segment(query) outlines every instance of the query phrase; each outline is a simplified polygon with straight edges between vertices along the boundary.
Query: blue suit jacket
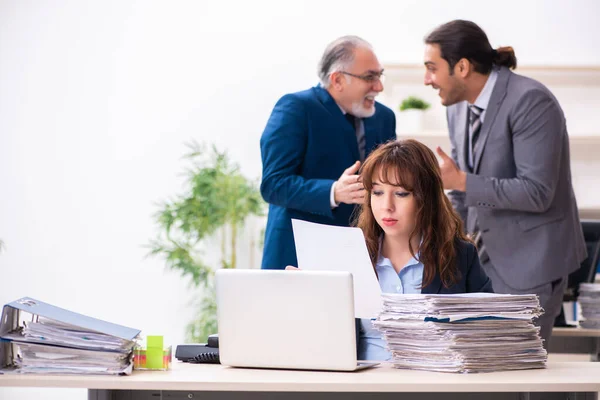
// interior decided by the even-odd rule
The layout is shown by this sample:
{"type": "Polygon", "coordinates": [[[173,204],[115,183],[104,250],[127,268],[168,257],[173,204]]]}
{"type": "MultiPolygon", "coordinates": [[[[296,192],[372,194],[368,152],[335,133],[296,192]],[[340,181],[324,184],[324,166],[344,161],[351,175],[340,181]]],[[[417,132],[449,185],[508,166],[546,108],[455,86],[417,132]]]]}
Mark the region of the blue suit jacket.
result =
{"type": "Polygon", "coordinates": [[[461,241],[456,245],[457,255],[457,265],[460,276],[457,282],[448,288],[444,287],[438,274],[434,278],[428,286],[422,288],[421,294],[451,294],[481,292],[493,292],[492,282],[481,266],[477,251],[474,245],[468,242],[461,241]]]}
{"type": "MultiPolygon", "coordinates": [[[[283,96],[274,107],[260,141],[263,169],[261,187],[262,197],[270,204],[265,236],[262,268],[283,269],[287,265],[298,266],[291,224],[292,218],[330,225],[349,226],[354,206],[343,204],[332,210],[330,204],[330,191],[332,185],[346,169],[359,159],[358,145],[354,129],[347,121],[338,105],[325,89],[318,86],[304,91],[283,96]]],[[[372,117],[364,119],[366,154],[382,143],[396,138],[394,113],[382,104],[375,103],[376,111],[372,117]]]]}

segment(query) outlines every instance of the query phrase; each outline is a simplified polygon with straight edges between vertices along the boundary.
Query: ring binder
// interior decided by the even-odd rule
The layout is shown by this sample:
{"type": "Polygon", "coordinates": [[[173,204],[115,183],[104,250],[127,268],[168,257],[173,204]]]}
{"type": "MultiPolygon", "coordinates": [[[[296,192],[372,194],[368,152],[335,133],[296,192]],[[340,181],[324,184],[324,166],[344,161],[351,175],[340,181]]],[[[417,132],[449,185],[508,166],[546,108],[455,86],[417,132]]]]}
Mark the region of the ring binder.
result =
{"type": "Polygon", "coordinates": [[[25,297],[4,305],[0,322],[0,369],[13,369],[18,372],[45,373],[130,374],[133,367],[133,348],[141,330],[135,329],[100,320],[51,305],[28,297],[25,297]]]}

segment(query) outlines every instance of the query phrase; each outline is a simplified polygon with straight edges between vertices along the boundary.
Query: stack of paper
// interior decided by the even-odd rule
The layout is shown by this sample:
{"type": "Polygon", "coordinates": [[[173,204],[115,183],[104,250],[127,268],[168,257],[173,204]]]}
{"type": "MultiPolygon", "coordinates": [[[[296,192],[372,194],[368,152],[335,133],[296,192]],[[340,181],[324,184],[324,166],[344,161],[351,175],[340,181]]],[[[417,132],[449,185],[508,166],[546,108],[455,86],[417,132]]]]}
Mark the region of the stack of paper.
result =
{"type": "Polygon", "coordinates": [[[537,295],[506,295],[483,293],[449,295],[422,295],[383,294],[383,310],[373,325],[383,333],[395,367],[446,372],[485,372],[545,367],[547,355],[539,335],[539,328],[533,325],[532,319],[542,314],[537,295]]]}
{"type": "Polygon", "coordinates": [[[99,320],[52,306],[29,298],[23,298],[5,306],[0,330],[2,367],[14,367],[8,370],[21,373],[64,373],[87,374],[130,374],[133,367],[133,350],[140,331],[99,320]]]}
{"type": "Polygon", "coordinates": [[[585,320],[580,321],[580,325],[585,328],[596,329],[600,329],[600,284],[596,283],[581,283],[579,287],[579,294],[578,301],[581,306],[583,319],[585,320]]]}

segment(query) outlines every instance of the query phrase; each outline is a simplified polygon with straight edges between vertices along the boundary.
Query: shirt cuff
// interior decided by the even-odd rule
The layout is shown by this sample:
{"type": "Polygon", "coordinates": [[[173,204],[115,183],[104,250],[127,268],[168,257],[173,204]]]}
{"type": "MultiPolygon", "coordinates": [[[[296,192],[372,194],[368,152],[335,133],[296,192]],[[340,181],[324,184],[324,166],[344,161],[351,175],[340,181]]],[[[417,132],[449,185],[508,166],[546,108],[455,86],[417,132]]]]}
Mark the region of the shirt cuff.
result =
{"type": "Polygon", "coordinates": [[[337,181],[334,181],[331,187],[330,194],[330,205],[332,209],[334,209],[338,207],[339,205],[340,204],[335,202],[335,197],[334,192],[337,181]]]}

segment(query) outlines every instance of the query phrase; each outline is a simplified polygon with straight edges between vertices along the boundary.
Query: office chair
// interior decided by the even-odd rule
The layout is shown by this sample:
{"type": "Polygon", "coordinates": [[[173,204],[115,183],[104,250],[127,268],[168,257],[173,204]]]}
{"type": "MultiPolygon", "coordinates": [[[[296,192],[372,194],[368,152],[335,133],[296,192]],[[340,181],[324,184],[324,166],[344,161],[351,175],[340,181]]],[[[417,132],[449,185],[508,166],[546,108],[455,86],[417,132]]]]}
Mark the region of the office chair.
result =
{"type": "MultiPolygon", "coordinates": [[[[584,220],[581,222],[584,235],[588,256],[581,264],[580,268],[569,275],[568,280],[568,284],[563,297],[563,302],[572,302],[577,301],[579,294],[579,287],[580,283],[593,283],[600,263],[600,220],[584,220]]],[[[555,320],[554,326],[559,327],[575,327],[575,325],[570,325],[566,323],[563,306],[560,313],[555,320]]]]}

